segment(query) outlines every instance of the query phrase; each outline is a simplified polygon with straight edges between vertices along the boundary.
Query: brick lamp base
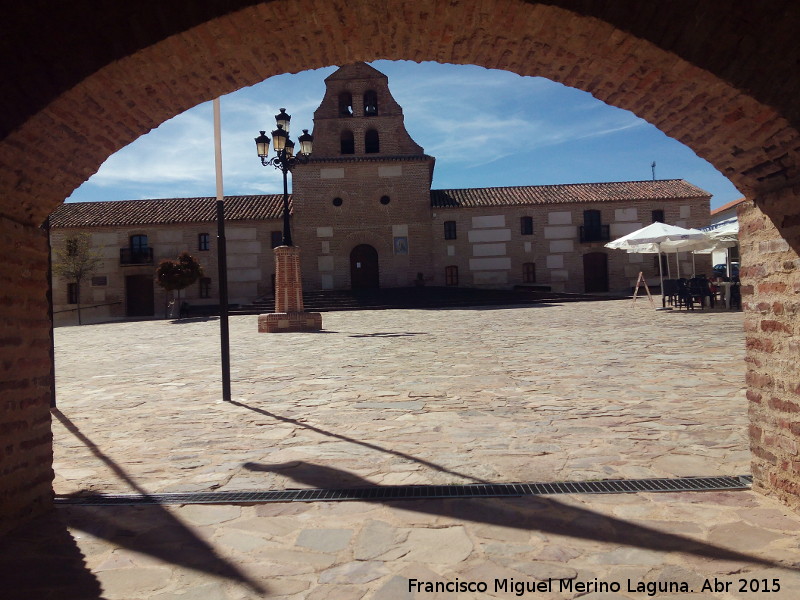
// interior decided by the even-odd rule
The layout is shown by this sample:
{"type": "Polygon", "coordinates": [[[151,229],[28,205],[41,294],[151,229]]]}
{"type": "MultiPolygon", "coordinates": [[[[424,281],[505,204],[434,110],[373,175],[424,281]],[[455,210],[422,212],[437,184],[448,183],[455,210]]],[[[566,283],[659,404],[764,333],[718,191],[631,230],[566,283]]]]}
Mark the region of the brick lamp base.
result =
{"type": "Polygon", "coordinates": [[[258,331],[262,333],[283,332],[318,331],[322,329],[322,318],[320,313],[298,312],[292,312],[288,313],[277,313],[263,314],[258,316],[258,331]]]}
{"type": "Polygon", "coordinates": [[[304,311],[300,266],[300,250],[295,246],[279,246],[274,249],[276,265],[275,298],[275,312],[258,316],[258,331],[266,333],[277,332],[289,332],[318,331],[322,329],[322,318],[320,313],[309,313],[304,311]]]}

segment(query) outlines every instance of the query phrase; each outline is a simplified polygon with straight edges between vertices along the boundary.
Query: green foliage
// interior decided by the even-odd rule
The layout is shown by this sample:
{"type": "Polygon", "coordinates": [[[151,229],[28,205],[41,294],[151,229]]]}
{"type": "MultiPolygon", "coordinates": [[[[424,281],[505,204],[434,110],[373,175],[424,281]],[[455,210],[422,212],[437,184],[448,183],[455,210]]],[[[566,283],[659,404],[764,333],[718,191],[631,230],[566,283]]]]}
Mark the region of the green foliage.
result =
{"type": "Polygon", "coordinates": [[[66,240],[64,248],[55,250],[55,260],[52,268],[55,274],[70,282],[76,282],[79,286],[81,282],[95,272],[102,260],[101,256],[91,248],[91,239],[88,233],[80,233],[66,240]]]}
{"type": "Polygon", "coordinates": [[[169,291],[179,291],[195,283],[203,274],[203,269],[196,259],[187,252],[183,252],[179,256],[177,260],[163,260],[160,262],[156,272],[156,281],[159,286],[169,291]]]}

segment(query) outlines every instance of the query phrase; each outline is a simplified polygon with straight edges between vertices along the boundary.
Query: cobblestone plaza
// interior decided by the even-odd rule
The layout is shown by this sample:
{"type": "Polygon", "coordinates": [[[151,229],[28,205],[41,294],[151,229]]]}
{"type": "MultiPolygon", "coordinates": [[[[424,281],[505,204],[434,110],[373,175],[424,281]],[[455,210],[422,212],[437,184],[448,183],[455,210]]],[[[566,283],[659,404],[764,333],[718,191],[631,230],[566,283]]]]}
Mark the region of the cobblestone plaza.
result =
{"type": "MultiPolygon", "coordinates": [[[[494,483],[745,474],[749,472],[742,313],[722,311],[653,311],[644,299],[500,308],[340,312],[326,314],[323,333],[257,334],[255,316],[231,319],[232,404],[221,401],[217,320],[146,321],[56,329],[57,408],[53,420],[57,494],[191,492],[393,485],[494,483]]],[[[770,598],[795,598],[800,591],[797,571],[799,517],[775,501],[750,491],[523,497],[502,499],[115,507],[62,506],[38,524],[40,532],[54,527],[79,559],[68,589],[101,589],[103,598],[207,599],[274,598],[305,599],[516,598],[502,582],[574,582],[525,592],[533,598],[646,598],[651,583],[662,598],[753,598],[754,592],[739,592],[739,579],[778,580],[780,589],[770,598]],[[429,592],[413,582],[486,582],[487,590],[429,592]]],[[[48,543],[34,528],[7,550],[23,563],[48,543]]],[[[46,598],[47,582],[16,574],[20,588],[46,598]]]]}

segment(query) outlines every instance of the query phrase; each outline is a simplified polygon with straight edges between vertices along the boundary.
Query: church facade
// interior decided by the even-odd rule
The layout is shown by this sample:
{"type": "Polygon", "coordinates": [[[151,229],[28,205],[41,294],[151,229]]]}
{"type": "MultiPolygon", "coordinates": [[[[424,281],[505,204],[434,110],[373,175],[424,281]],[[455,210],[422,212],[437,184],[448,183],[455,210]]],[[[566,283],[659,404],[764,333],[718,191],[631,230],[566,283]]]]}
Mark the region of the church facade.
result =
{"type": "MultiPolygon", "coordinates": [[[[391,95],[386,76],[363,62],[340,68],[326,79],[326,93],[314,115],[314,149],[309,163],[297,166],[292,174],[291,221],[294,244],[300,248],[304,290],[389,288],[417,285],[504,288],[526,285],[567,292],[629,291],[641,272],[651,284],[658,281],[658,262],[654,257],[609,250],[603,244],[657,220],[689,228],[708,224],[710,194],[684,180],[667,180],[439,190],[431,190],[435,161],[411,138],[405,128],[403,111],[391,95]]],[[[104,262],[82,289],[81,303],[98,305],[89,312],[95,319],[162,314],[163,293],[152,281],[158,261],[188,251],[200,260],[206,273],[202,281],[181,294],[188,303],[211,304],[218,302],[214,202],[213,198],[175,198],[171,199],[63,204],[51,216],[52,245],[55,251],[78,232],[88,233],[104,262]]],[[[233,303],[247,303],[272,292],[274,265],[271,249],[280,243],[281,195],[226,197],[229,297],[233,303]]],[[[76,291],[65,282],[54,280],[56,322],[69,322],[76,291]]],[[[708,257],[696,258],[697,272],[709,272],[708,257]]],[[[691,273],[692,259],[682,256],[681,272],[691,273]]]]}

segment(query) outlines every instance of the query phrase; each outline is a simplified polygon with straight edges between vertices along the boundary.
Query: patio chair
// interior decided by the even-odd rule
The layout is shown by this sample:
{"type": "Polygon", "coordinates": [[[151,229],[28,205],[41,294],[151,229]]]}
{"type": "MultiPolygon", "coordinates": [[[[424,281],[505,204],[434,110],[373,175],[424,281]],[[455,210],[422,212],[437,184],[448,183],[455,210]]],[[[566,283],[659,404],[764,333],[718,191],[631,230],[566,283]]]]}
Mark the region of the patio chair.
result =
{"type": "Polygon", "coordinates": [[[694,305],[693,296],[689,287],[689,281],[684,278],[676,279],[677,287],[677,295],[678,307],[684,306],[688,309],[694,310],[694,305]]]}
{"type": "Polygon", "coordinates": [[[732,277],[732,285],[730,291],[730,308],[736,307],[740,311],[742,307],[741,302],[741,286],[739,277],[732,277]]]}
{"type": "Polygon", "coordinates": [[[662,300],[662,307],[666,307],[667,303],[671,306],[675,305],[678,295],[678,284],[677,280],[671,279],[663,279],[662,300]]]}
{"type": "Polygon", "coordinates": [[[700,303],[701,307],[705,308],[707,298],[710,307],[714,308],[714,297],[710,290],[709,281],[704,277],[697,276],[690,279],[688,284],[691,296],[700,303]]]}

